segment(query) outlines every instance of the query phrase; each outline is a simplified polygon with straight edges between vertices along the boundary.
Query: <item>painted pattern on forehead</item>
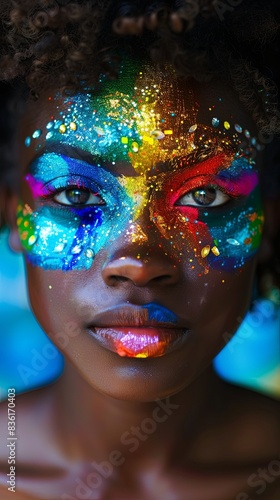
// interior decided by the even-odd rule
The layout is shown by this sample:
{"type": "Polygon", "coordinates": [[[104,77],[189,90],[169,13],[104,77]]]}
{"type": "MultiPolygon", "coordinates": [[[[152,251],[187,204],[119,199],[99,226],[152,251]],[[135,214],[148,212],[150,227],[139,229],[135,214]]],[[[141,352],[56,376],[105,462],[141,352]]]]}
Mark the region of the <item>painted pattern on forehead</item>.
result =
{"type": "MultiPolygon", "coordinates": [[[[102,85],[102,90],[89,94],[79,94],[70,99],[66,99],[62,110],[57,105],[57,114],[46,125],[46,131],[35,131],[26,141],[27,147],[32,139],[38,139],[38,147],[40,147],[40,140],[45,139],[51,142],[55,140],[60,142],[79,146],[93,155],[108,161],[129,161],[139,174],[144,173],[158,161],[163,161],[179,154],[186,154],[193,149],[192,134],[189,130],[196,122],[197,108],[194,104],[193,91],[189,88],[183,90],[179,88],[178,81],[174,79],[174,74],[169,71],[169,79],[162,73],[150,68],[140,71],[138,67],[128,63],[121,73],[120,78],[116,81],[105,81],[102,85]]],[[[53,98],[54,102],[62,97],[58,95],[53,98]]]]}
{"type": "Polygon", "coordinates": [[[24,141],[28,148],[33,142],[39,151],[42,140],[55,141],[79,146],[93,155],[108,161],[129,161],[139,174],[145,173],[158,162],[169,160],[177,156],[187,155],[199,147],[227,146],[231,145],[249,158],[253,154],[252,146],[256,146],[256,140],[247,129],[243,129],[230,115],[227,120],[215,118],[215,114],[223,114],[223,101],[217,96],[207,111],[208,117],[204,119],[204,124],[198,123],[197,118],[200,106],[195,99],[193,86],[175,77],[174,71],[169,67],[162,71],[148,65],[141,66],[128,60],[123,65],[119,78],[113,81],[104,79],[101,83],[101,89],[94,90],[87,94],[78,94],[70,98],[63,99],[60,93],[48,99],[58,102],[56,111],[42,130],[36,130],[24,141]]]}

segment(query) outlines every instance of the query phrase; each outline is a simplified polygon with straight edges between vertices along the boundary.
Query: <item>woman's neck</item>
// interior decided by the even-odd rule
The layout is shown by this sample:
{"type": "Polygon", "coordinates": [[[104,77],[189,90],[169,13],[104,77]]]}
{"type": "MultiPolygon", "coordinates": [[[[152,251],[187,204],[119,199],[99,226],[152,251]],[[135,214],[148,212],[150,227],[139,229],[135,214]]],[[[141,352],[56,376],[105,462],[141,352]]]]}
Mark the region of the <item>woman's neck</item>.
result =
{"type": "MultiPolygon", "coordinates": [[[[64,374],[56,386],[55,409],[55,423],[60,436],[62,429],[64,437],[68,436],[64,442],[69,456],[69,445],[73,453],[81,459],[90,459],[94,456],[101,461],[107,460],[113,450],[118,450],[122,456],[137,451],[138,457],[155,455],[161,457],[163,461],[167,462],[174,446],[180,441],[183,431],[186,439],[205,417],[211,406],[211,399],[222,389],[222,383],[210,367],[189,387],[177,394],[164,399],[146,403],[140,402],[120,401],[98,392],[88,384],[70,364],[66,362],[64,374]]],[[[187,447],[187,440],[183,443],[187,447]]]]}

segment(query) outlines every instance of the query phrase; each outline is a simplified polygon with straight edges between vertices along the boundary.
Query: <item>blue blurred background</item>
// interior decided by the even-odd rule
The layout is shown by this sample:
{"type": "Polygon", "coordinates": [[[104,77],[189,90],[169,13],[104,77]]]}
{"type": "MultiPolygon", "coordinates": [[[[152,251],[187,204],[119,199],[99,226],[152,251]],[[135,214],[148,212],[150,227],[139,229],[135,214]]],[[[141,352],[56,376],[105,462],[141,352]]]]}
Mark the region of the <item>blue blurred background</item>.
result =
{"type": "MultiPolygon", "coordinates": [[[[8,233],[4,230],[0,235],[0,253],[1,257],[0,280],[0,400],[7,399],[7,388],[14,387],[18,393],[28,391],[47,384],[59,377],[63,370],[63,357],[41,329],[29,308],[25,283],[23,260],[21,255],[13,253],[8,247],[8,233]]],[[[253,308],[244,320],[236,334],[231,338],[226,332],[224,335],[225,347],[215,359],[214,366],[218,374],[227,381],[250,388],[280,400],[280,308],[276,308],[274,304],[267,300],[259,300],[254,302],[253,308]]]]}
{"type": "Polygon", "coordinates": [[[11,251],[8,245],[8,232],[0,232],[0,253],[1,257],[0,278],[0,400],[7,399],[7,389],[12,386],[18,392],[24,392],[49,383],[60,375],[63,369],[63,357],[41,329],[29,308],[27,296],[22,256],[11,251]]]}

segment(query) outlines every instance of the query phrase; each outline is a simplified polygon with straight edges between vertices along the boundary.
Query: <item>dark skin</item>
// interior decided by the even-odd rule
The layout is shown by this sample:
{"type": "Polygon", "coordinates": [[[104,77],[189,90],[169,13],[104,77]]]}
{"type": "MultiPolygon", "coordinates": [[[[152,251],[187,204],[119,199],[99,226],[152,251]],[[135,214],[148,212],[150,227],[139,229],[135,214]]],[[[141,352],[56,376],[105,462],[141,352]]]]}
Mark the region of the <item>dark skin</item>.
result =
{"type": "MultiPolygon", "coordinates": [[[[185,498],[186,492],[194,499],[235,499],[239,492],[247,492],[249,498],[257,498],[256,489],[248,486],[247,481],[252,474],[258,475],[259,468],[268,470],[268,464],[279,457],[279,419],[276,403],[265,397],[240,388],[228,386],[207,370],[199,382],[193,384],[192,388],[170,398],[171,405],[181,404],[165,422],[159,423],[155,432],[144,441],[138,438],[139,448],[133,453],[128,450],[133,446],[121,445],[120,438],[124,432],[140,426],[145,418],[151,418],[156,404],[132,405],[107,398],[94,391],[68,367],[62,378],[56,385],[17,397],[17,433],[22,439],[17,451],[17,492],[14,496],[19,499],[32,498],[42,498],[42,491],[48,492],[48,498],[58,499],[63,492],[74,495],[77,484],[74,479],[79,478],[86,483],[88,474],[97,471],[90,465],[93,460],[99,464],[107,460],[114,449],[120,451],[125,460],[122,466],[114,466],[114,476],[104,479],[100,488],[93,488],[93,498],[129,499],[156,498],[185,498]],[[77,386],[79,398],[73,398],[73,391],[77,386]],[[75,384],[69,392],[69,387],[73,379],[75,384]],[[79,410],[81,401],[83,405],[83,413],[79,410]]],[[[277,500],[279,493],[279,481],[276,477],[267,487],[263,495],[267,500],[277,500]]],[[[3,499],[9,499],[3,482],[3,499]]],[[[6,449],[2,461],[6,463],[6,449]]],[[[163,410],[158,416],[164,417],[163,410]]]]}
{"type": "MultiPolygon", "coordinates": [[[[260,474],[259,469],[267,469],[272,460],[278,460],[280,451],[279,404],[270,398],[238,387],[230,386],[218,378],[211,368],[211,361],[224,345],[223,332],[234,333],[238,325],[238,317],[243,316],[249,306],[257,256],[253,256],[237,271],[231,272],[214,269],[198,279],[199,263],[190,268],[186,255],[179,261],[177,252],[151,223],[147,206],[136,220],[147,238],[140,246],[144,258],[137,259],[139,247],[125,231],[114,241],[100,250],[89,270],[70,271],[46,270],[27,262],[27,273],[31,303],[37,318],[51,339],[62,351],[66,358],[65,372],[59,381],[54,385],[17,397],[17,435],[21,437],[17,453],[17,491],[14,497],[19,500],[27,498],[50,499],[79,497],[77,488],[84,482],[89,499],[135,500],[142,499],[243,500],[259,498],[257,486],[248,485],[248,477],[260,474]],[[160,357],[141,359],[122,357],[93,341],[85,326],[85,318],[92,322],[103,310],[128,303],[140,306],[152,302],[159,303],[176,314],[182,327],[192,326],[194,334],[181,348],[160,357]],[[79,326],[79,332],[69,338],[63,347],[59,344],[58,335],[70,321],[79,326]],[[97,477],[91,462],[101,463],[109,460],[114,464],[109,472],[97,477]]],[[[34,147],[25,149],[22,142],[26,136],[46,124],[56,108],[43,96],[38,104],[29,103],[19,131],[20,159],[25,173],[36,152],[34,147]]],[[[231,108],[235,110],[234,118],[248,128],[253,126],[233,94],[216,86],[199,91],[197,97],[202,105],[197,121],[205,124],[204,111],[218,91],[225,101],[225,120],[231,108]]],[[[8,205],[11,227],[10,243],[17,252],[23,250],[15,223],[16,199],[10,198],[8,205]]],[[[267,475],[261,499],[278,500],[280,488],[279,477],[267,475]]],[[[23,180],[20,196],[35,210],[37,203],[23,180]]],[[[3,472],[6,464],[6,449],[2,454],[3,472]]],[[[3,478],[3,498],[9,498],[3,478]]],[[[5,402],[1,409],[6,416],[5,402]]],[[[116,163],[114,175],[120,166],[116,163]]]]}

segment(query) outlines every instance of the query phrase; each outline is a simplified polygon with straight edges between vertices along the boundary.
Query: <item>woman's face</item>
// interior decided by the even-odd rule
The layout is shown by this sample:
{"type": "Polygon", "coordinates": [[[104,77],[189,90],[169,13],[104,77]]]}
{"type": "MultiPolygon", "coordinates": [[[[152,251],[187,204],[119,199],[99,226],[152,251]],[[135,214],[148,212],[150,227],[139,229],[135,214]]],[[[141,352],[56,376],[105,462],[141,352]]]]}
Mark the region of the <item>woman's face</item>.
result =
{"type": "Polygon", "coordinates": [[[243,111],[235,95],[222,84],[200,85],[177,81],[170,69],[164,74],[147,67],[140,69],[126,62],[118,81],[104,81],[99,90],[66,98],[55,92],[46,93],[36,102],[29,102],[20,126],[20,159],[23,172],[17,217],[18,231],[26,262],[31,305],[37,318],[48,335],[93,387],[116,398],[149,401],[175,393],[183,389],[205,369],[238,326],[249,304],[256,259],[263,223],[259,189],[258,165],[254,161],[258,147],[254,135],[254,126],[243,111]]]}

